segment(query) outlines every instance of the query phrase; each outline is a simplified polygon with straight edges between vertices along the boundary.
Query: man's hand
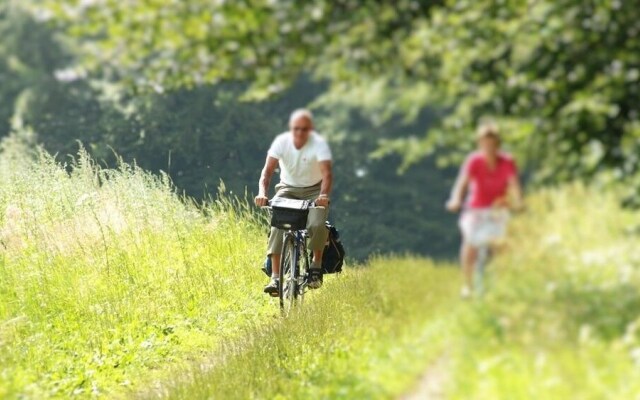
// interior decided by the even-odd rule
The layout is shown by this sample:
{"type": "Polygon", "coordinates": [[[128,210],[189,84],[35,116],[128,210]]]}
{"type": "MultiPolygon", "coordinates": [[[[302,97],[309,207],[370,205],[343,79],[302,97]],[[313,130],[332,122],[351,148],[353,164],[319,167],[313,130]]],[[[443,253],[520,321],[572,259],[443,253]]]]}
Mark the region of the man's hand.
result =
{"type": "Polygon", "coordinates": [[[269,201],[268,197],[264,195],[259,195],[255,197],[254,201],[256,206],[260,207],[264,207],[268,205],[268,201],[269,201]]]}
{"type": "Polygon", "coordinates": [[[318,207],[328,207],[330,200],[327,196],[320,195],[315,201],[315,205],[318,207]]]}
{"type": "Polygon", "coordinates": [[[460,211],[462,207],[462,203],[460,200],[454,199],[450,199],[446,204],[446,209],[452,213],[456,213],[460,211]]]}

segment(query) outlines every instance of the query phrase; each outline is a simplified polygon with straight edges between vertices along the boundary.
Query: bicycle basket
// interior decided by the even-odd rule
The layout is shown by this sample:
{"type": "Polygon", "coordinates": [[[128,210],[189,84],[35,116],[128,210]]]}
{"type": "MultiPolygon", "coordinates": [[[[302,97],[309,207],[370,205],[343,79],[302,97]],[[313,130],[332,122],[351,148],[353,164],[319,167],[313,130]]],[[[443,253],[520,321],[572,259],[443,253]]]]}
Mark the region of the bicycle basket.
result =
{"type": "Polygon", "coordinates": [[[270,203],[272,211],[271,222],[271,226],[281,229],[288,230],[301,230],[306,228],[310,202],[306,200],[300,200],[281,198],[273,198],[270,203]]]}

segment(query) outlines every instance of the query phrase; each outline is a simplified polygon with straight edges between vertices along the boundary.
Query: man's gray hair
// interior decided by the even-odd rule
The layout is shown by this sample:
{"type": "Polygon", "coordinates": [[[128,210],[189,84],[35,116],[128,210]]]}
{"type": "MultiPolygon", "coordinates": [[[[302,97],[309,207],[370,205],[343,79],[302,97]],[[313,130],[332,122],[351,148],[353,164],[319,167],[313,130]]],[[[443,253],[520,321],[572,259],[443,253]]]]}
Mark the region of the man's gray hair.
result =
{"type": "Polygon", "coordinates": [[[289,121],[290,123],[302,117],[306,118],[310,121],[313,122],[313,115],[311,111],[307,109],[301,108],[296,110],[291,114],[289,121]]]}

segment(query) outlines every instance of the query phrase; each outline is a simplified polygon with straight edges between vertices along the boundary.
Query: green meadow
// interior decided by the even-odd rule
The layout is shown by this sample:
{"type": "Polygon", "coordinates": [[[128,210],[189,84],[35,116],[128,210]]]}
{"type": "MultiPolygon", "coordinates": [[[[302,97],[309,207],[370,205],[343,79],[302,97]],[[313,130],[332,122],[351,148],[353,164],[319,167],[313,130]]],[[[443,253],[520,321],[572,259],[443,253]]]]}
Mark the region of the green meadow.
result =
{"type": "Polygon", "coordinates": [[[304,306],[287,318],[280,317],[276,302],[261,293],[265,278],[261,271],[267,226],[264,215],[230,196],[201,205],[178,195],[167,177],[155,176],[124,162],[118,169],[102,169],[83,153],[66,166],[43,154],[38,162],[3,169],[0,200],[2,208],[0,291],[0,398],[328,398],[393,398],[419,390],[420,381],[436,374],[437,391],[445,398],[511,399],[632,398],[640,392],[640,254],[636,250],[640,216],[620,207],[616,195],[578,185],[540,191],[530,198],[528,211],[514,218],[511,237],[489,269],[488,294],[467,302],[459,298],[460,275],[454,265],[408,256],[372,259],[365,265],[351,265],[341,276],[329,276],[323,289],[307,296],[304,306]]]}

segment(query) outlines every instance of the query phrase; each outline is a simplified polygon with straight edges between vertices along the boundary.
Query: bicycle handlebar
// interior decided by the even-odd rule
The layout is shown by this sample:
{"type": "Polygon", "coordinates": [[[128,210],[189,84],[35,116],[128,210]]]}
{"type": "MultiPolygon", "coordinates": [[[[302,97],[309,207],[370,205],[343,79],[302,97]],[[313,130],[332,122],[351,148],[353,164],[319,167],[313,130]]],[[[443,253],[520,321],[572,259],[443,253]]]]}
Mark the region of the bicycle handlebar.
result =
{"type": "MultiPolygon", "coordinates": [[[[310,205],[308,209],[324,209],[327,207],[321,206],[316,206],[315,203],[312,203],[312,205],[310,205]]],[[[266,206],[262,206],[259,208],[267,210],[272,210],[271,204],[266,206]]]]}

